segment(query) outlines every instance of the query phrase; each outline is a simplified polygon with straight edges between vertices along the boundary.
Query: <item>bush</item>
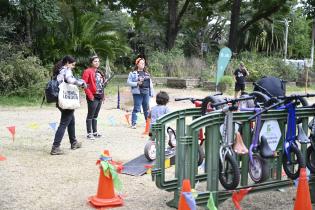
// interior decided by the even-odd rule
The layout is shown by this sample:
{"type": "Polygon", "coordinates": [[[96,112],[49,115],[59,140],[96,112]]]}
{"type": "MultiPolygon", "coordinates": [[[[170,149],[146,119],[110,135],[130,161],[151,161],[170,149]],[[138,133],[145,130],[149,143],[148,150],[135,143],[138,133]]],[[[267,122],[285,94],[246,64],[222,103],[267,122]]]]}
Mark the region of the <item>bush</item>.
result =
{"type": "Polygon", "coordinates": [[[27,97],[30,96],[38,96],[43,94],[44,87],[48,79],[48,70],[41,66],[38,58],[30,56],[25,58],[20,54],[16,54],[5,60],[0,61],[0,95],[10,95],[27,97]]]}
{"type": "Polygon", "coordinates": [[[175,48],[170,51],[164,53],[162,52],[155,52],[150,55],[149,60],[149,70],[152,75],[157,76],[166,76],[186,78],[199,78],[207,68],[205,61],[198,58],[194,57],[189,58],[185,57],[182,51],[176,48],[175,48]]]}

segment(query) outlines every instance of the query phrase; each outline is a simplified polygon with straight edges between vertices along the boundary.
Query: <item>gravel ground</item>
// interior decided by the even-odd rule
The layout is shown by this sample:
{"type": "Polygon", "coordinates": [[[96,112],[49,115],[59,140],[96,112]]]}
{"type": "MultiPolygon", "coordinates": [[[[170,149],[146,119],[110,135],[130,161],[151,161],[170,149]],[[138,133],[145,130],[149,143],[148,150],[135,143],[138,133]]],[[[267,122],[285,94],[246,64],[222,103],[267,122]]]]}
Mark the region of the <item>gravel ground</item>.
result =
{"type": "MultiPolygon", "coordinates": [[[[52,106],[37,107],[11,108],[0,107],[0,154],[8,159],[0,162],[0,209],[65,209],[93,209],[86,201],[89,196],[96,194],[99,172],[98,168],[95,163],[103,149],[109,150],[113,160],[126,162],[142,154],[146,139],[141,134],[144,128],[144,122],[135,130],[129,128],[124,118],[125,111],[116,109],[116,95],[106,99],[99,116],[99,129],[103,137],[95,141],[90,141],[85,138],[85,118],[87,110],[84,99],[82,103],[82,107],[75,111],[77,138],[83,142],[83,148],[74,151],[70,150],[70,146],[67,135],[63,139],[61,147],[65,150],[66,154],[61,156],[53,156],[49,155],[54,134],[53,130],[49,127],[49,123],[59,122],[60,114],[58,110],[52,106]],[[16,133],[14,143],[6,127],[16,125],[16,133]]],[[[124,204],[120,209],[146,210],[171,209],[165,203],[172,198],[174,194],[158,189],[151,180],[151,176],[147,175],[136,177],[125,175],[119,175],[124,187],[122,193],[124,204]]],[[[293,199],[296,189],[295,187],[285,188],[285,192],[273,191],[248,195],[242,202],[243,209],[293,209],[293,199]]],[[[170,93],[171,101],[176,97],[186,96],[202,97],[210,93],[199,90],[185,90],[165,89],[170,93]]],[[[182,103],[169,102],[172,110],[193,106],[188,102],[182,103]]],[[[220,209],[233,209],[233,202],[229,199],[220,205],[220,209]]],[[[122,107],[129,110],[130,97],[125,97],[129,94],[122,92],[126,99],[122,100],[122,107]]]]}

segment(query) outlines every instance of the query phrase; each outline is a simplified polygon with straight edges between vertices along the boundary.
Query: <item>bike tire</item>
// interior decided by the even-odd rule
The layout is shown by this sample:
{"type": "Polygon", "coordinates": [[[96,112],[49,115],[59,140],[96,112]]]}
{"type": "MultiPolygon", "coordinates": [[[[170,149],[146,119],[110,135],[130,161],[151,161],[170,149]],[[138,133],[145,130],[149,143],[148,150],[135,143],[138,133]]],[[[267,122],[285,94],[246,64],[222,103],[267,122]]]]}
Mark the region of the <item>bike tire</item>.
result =
{"type": "Polygon", "coordinates": [[[227,152],[224,162],[226,167],[223,168],[221,161],[219,159],[219,180],[221,184],[224,188],[228,190],[232,190],[236,188],[238,186],[240,179],[240,171],[236,159],[233,157],[228,153],[227,152]],[[233,177],[228,177],[228,173],[232,176],[233,177]]]}
{"type": "Polygon", "coordinates": [[[263,182],[269,178],[269,166],[268,161],[267,161],[258,154],[253,154],[252,159],[253,157],[254,166],[249,160],[249,169],[248,171],[251,178],[255,183],[259,183],[263,182]]]}
{"type": "Polygon", "coordinates": [[[308,169],[309,169],[311,173],[315,173],[315,152],[312,146],[310,146],[307,148],[306,155],[306,165],[308,169]]]}
{"type": "Polygon", "coordinates": [[[286,154],[285,153],[284,151],[283,156],[283,168],[285,172],[288,177],[294,180],[298,178],[300,173],[300,168],[305,167],[305,165],[306,165],[302,156],[301,152],[296,146],[292,145],[290,153],[291,158],[291,163],[289,162],[286,154]],[[296,171],[295,173],[294,171],[297,165],[298,167],[296,171]],[[294,167],[292,172],[292,161],[293,163],[293,167],[294,167]],[[292,156],[293,153],[294,157],[294,159],[292,156]],[[293,162],[292,160],[293,159],[293,162]]]}
{"type": "Polygon", "coordinates": [[[147,142],[144,148],[144,154],[147,159],[147,160],[152,161],[156,159],[156,147],[155,142],[151,141],[150,141],[148,142],[147,142]]]}
{"type": "Polygon", "coordinates": [[[205,153],[201,145],[198,145],[198,166],[200,166],[202,164],[205,157],[205,153]]]}

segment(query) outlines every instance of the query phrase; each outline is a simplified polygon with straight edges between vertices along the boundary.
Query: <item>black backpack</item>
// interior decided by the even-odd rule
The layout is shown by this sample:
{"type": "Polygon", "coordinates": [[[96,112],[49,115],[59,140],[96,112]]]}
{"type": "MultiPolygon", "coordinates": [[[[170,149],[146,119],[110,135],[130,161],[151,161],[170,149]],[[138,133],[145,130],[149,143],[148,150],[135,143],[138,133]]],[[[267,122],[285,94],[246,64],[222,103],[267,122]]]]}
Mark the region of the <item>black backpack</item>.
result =
{"type": "Polygon", "coordinates": [[[59,84],[56,77],[54,77],[46,84],[45,91],[45,95],[43,96],[42,105],[44,102],[46,97],[46,102],[49,103],[53,103],[58,101],[59,88],[59,84]]]}

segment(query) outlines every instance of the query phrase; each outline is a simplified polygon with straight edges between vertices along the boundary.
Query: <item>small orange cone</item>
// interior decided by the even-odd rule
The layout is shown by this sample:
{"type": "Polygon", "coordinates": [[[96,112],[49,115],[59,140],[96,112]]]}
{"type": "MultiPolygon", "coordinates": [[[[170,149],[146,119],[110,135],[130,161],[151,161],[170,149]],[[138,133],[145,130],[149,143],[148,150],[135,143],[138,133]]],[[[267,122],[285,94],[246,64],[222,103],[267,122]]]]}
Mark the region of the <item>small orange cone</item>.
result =
{"type": "Polygon", "coordinates": [[[188,179],[184,179],[182,183],[182,189],[178,205],[178,210],[190,210],[190,208],[186,201],[186,200],[184,196],[182,193],[185,192],[191,192],[190,180],[188,179]]]}
{"type": "Polygon", "coordinates": [[[6,157],[0,155],[0,161],[2,161],[6,160],[6,157]]]}
{"type": "MultiPolygon", "coordinates": [[[[100,173],[98,187],[97,195],[89,197],[88,201],[96,207],[112,207],[119,206],[123,205],[123,201],[121,197],[119,195],[115,195],[114,188],[113,180],[111,175],[108,177],[105,176],[102,168],[100,166],[100,173]]],[[[104,153],[105,155],[109,156],[109,151],[105,149],[104,153]]]]}
{"type": "Polygon", "coordinates": [[[300,173],[299,180],[297,190],[294,207],[294,210],[312,210],[312,206],[310,196],[310,192],[308,183],[307,178],[306,168],[302,168],[300,169],[300,173]]]}
{"type": "Polygon", "coordinates": [[[143,135],[148,135],[149,134],[151,119],[149,118],[147,118],[146,123],[145,129],[143,133],[143,135]]]}

